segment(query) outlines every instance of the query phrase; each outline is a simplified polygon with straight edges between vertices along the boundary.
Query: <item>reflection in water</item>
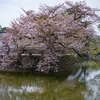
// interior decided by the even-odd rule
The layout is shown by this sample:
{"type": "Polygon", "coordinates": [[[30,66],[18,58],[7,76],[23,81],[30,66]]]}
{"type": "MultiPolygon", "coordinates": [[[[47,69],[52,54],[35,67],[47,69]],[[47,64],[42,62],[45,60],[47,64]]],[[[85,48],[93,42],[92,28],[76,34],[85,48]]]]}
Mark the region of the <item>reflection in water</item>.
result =
{"type": "Polygon", "coordinates": [[[5,85],[1,85],[0,83],[0,100],[26,100],[27,96],[24,95],[28,95],[32,93],[36,93],[37,92],[39,94],[43,93],[43,88],[36,86],[23,85],[19,87],[10,86],[6,84],[5,85]]]}
{"type": "Polygon", "coordinates": [[[7,90],[8,93],[12,92],[16,93],[20,93],[20,94],[24,92],[27,93],[31,93],[35,92],[42,93],[43,91],[43,89],[39,87],[35,86],[22,86],[18,89],[13,87],[8,86],[10,87],[2,88],[0,88],[0,93],[2,93],[6,90],[7,90]],[[7,88],[8,89],[6,89],[6,88],[7,88]]]}
{"type": "Polygon", "coordinates": [[[100,76],[99,78],[100,74],[100,70],[95,71],[97,70],[92,71],[92,69],[90,73],[89,74],[87,78],[86,76],[86,83],[87,91],[85,93],[83,92],[85,100],[100,100],[100,76]]]}
{"type": "Polygon", "coordinates": [[[62,75],[54,75],[56,76],[48,75],[49,76],[42,75],[44,76],[38,75],[40,76],[36,75],[20,75],[16,76],[10,75],[1,75],[0,73],[0,100],[78,100],[76,99],[84,100],[82,96],[82,91],[86,90],[85,89],[85,86],[81,84],[80,84],[73,80],[73,81],[72,85],[70,82],[66,81],[66,77],[68,77],[64,75],[66,74],[62,75]],[[78,84],[78,88],[77,86],[78,84]]]}
{"type": "Polygon", "coordinates": [[[43,93],[43,88],[36,86],[21,86],[21,89],[27,93],[33,93],[34,92],[43,93]]]}
{"type": "Polygon", "coordinates": [[[70,76],[66,79],[69,81],[73,80],[78,77],[79,77],[82,72],[82,67],[78,68],[73,74],[69,75],[70,76]]]}
{"type": "MultiPolygon", "coordinates": [[[[84,97],[84,100],[100,100],[100,70],[92,70],[91,68],[85,69],[81,67],[80,68],[76,70],[76,72],[70,75],[69,76],[67,79],[68,81],[72,81],[70,83],[70,87],[72,83],[76,82],[75,81],[73,82],[73,79],[78,79],[79,82],[84,83],[85,81],[86,87],[87,90],[84,92],[82,92],[84,97]]],[[[72,87],[73,86],[75,85],[72,85],[72,87]]]]}
{"type": "Polygon", "coordinates": [[[82,67],[78,67],[80,68],[76,69],[76,71],[70,75],[68,76],[67,80],[70,81],[75,80],[73,79],[78,79],[80,83],[81,82],[85,82],[86,77],[87,77],[90,72],[90,68],[82,67]]]}
{"type": "Polygon", "coordinates": [[[64,75],[47,75],[49,76],[42,75],[44,76],[38,75],[32,75],[34,74],[28,75],[8,75],[0,74],[0,100],[100,100],[100,77],[99,79],[100,74],[100,70],[96,71],[94,71],[90,69],[84,70],[83,68],[79,68],[76,72],[68,76],[67,74],[66,77],[64,73],[64,75]],[[83,81],[85,78],[85,82],[83,81]]]}
{"type": "MultiPolygon", "coordinates": [[[[37,77],[37,78],[29,76],[21,76],[23,75],[19,76],[15,76],[11,75],[13,76],[5,75],[0,75],[0,100],[32,100],[30,99],[34,100],[33,98],[35,94],[38,94],[39,95],[43,93],[44,91],[43,87],[41,87],[41,79],[40,81],[36,79],[40,79],[37,77]],[[38,81],[40,82],[37,82],[38,81]]],[[[34,97],[37,98],[37,97],[38,96],[34,97]]]]}

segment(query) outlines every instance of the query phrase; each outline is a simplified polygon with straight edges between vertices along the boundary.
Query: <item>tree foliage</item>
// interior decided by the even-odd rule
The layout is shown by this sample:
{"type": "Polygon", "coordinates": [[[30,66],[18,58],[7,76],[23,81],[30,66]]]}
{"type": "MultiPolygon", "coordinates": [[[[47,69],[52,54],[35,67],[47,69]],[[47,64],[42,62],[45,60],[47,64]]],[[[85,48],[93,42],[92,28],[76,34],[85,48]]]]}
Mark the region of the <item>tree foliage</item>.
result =
{"type": "Polygon", "coordinates": [[[1,48],[1,53],[5,55],[2,57],[1,58],[1,69],[8,68],[12,66],[13,69],[15,65],[19,64],[18,67],[20,67],[24,66],[24,68],[28,67],[33,66],[33,64],[32,60],[29,60],[32,58],[26,58],[22,59],[22,55],[21,54],[25,51],[28,46],[33,47],[40,46],[43,51],[41,59],[39,60],[35,66],[37,66],[36,70],[39,71],[44,72],[48,72],[51,70],[53,70],[57,72],[60,66],[59,56],[60,55],[63,53],[58,50],[61,49],[64,51],[70,50],[74,50],[77,53],[79,53],[84,49],[82,48],[87,49],[86,46],[87,43],[88,45],[88,37],[90,37],[94,38],[95,31],[92,25],[97,22],[98,22],[99,16],[95,12],[100,10],[96,9],[87,6],[84,1],[82,2],[77,2],[75,3],[67,1],[62,4],[57,5],[53,6],[48,6],[46,5],[40,6],[40,10],[37,14],[36,12],[32,10],[26,11],[23,8],[23,10],[25,13],[25,15],[22,15],[11,23],[11,27],[7,28],[7,32],[2,38],[2,42],[3,44],[1,48]],[[16,56],[12,55],[11,55],[13,50],[17,51],[16,52],[16,56]],[[20,52],[18,52],[18,50],[20,47],[22,51],[20,52]],[[21,41],[19,40],[23,40],[23,42],[21,41]]]}
{"type": "Polygon", "coordinates": [[[0,24],[0,32],[5,32],[6,31],[6,27],[2,27],[0,24]]]}

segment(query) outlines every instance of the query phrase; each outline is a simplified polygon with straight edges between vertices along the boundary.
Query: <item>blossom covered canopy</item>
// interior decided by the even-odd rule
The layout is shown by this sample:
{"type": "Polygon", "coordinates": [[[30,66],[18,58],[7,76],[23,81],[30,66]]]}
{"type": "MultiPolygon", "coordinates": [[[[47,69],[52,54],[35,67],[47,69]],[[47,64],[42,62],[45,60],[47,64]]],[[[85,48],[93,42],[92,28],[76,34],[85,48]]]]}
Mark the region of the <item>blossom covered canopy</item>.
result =
{"type": "Polygon", "coordinates": [[[39,45],[43,47],[44,49],[44,51],[42,55],[42,59],[39,60],[36,65],[37,66],[36,70],[45,72],[49,72],[52,68],[54,71],[58,71],[60,63],[59,58],[58,56],[62,53],[60,52],[58,52],[58,48],[62,48],[66,51],[68,49],[73,49],[77,51],[81,51],[83,47],[84,48],[85,48],[85,44],[88,42],[87,39],[88,36],[94,36],[92,35],[96,33],[95,32],[92,25],[98,21],[99,17],[96,13],[97,10],[98,12],[98,9],[94,9],[86,5],[85,2],[78,2],[74,3],[66,1],[62,4],[57,5],[50,7],[52,6],[43,5],[45,6],[40,6],[40,10],[38,13],[34,13],[36,12],[32,10],[26,11],[23,9],[26,15],[22,15],[14,21],[12,22],[11,27],[7,29],[7,33],[2,37],[3,46],[1,48],[1,52],[4,53],[5,56],[2,58],[1,62],[1,67],[2,69],[9,66],[10,67],[12,63],[16,62],[20,62],[18,66],[22,67],[23,65],[26,69],[27,65],[29,68],[30,66],[33,67],[32,61],[28,60],[30,59],[24,58],[24,61],[21,57],[21,54],[24,52],[20,52],[20,53],[16,51],[17,54],[16,57],[9,55],[13,52],[9,49],[12,47],[17,50],[19,47],[23,50],[22,51],[26,49],[27,46],[34,46],[39,45]],[[21,44],[19,44],[19,40],[24,38],[28,38],[23,40],[25,41],[21,44]]]}

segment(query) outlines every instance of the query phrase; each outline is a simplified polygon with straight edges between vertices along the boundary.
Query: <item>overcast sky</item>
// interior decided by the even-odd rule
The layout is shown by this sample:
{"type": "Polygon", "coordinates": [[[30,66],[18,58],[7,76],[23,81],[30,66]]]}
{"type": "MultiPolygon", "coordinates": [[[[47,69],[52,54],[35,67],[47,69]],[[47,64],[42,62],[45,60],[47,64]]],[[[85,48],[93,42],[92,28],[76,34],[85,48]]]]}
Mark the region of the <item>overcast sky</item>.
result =
{"type": "MultiPolygon", "coordinates": [[[[10,22],[14,19],[18,18],[23,12],[21,8],[24,8],[26,10],[33,10],[38,11],[39,6],[42,4],[46,4],[51,6],[54,5],[61,3],[62,3],[66,0],[0,0],[0,24],[2,27],[6,27],[10,26],[10,22]]],[[[87,5],[94,8],[100,8],[100,0],[85,0],[87,5]]],[[[74,1],[72,2],[79,1],[84,1],[82,0],[67,0],[70,1],[74,1]]]]}

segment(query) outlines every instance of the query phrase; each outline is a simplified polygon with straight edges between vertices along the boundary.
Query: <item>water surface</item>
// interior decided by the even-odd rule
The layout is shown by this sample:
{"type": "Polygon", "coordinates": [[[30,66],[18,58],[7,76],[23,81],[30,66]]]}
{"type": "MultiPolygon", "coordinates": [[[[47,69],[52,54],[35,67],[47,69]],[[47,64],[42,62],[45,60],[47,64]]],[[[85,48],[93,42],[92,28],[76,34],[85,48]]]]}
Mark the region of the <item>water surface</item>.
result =
{"type": "Polygon", "coordinates": [[[14,74],[7,74],[9,73],[3,74],[1,72],[0,77],[0,100],[100,100],[100,80],[96,79],[99,77],[100,71],[100,70],[95,70],[88,71],[85,77],[86,77],[84,81],[83,80],[84,74],[81,68],[77,72],[77,74],[74,73],[74,74],[69,75],[65,73],[65,74],[45,75],[33,73],[14,74]]]}

